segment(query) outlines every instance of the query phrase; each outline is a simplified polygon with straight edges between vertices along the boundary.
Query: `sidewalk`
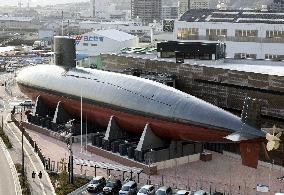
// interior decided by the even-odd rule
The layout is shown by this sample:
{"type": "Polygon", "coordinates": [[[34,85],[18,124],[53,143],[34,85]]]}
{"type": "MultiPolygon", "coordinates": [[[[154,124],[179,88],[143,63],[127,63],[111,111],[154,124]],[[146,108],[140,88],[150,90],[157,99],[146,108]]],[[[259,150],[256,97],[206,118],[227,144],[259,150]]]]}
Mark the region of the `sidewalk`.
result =
{"type": "MultiPolygon", "coordinates": [[[[30,185],[32,195],[51,195],[55,194],[55,192],[50,180],[49,176],[45,170],[43,165],[37,154],[34,151],[34,150],[26,139],[24,138],[25,168],[27,175],[28,181],[30,185]],[[36,178],[34,179],[32,178],[32,174],[33,170],[36,174],[36,178]],[[41,171],[42,173],[42,178],[40,179],[37,174],[41,171]]],[[[11,152],[11,156],[15,164],[16,163],[20,163],[20,165],[22,161],[21,157],[22,155],[21,140],[21,133],[19,129],[12,123],[11,123],[6,122],[9,120],[9,115],[6,115],[4,129],[8,136],[9,136],[10,140],[13,145],[13,148],[11,152]]]]}

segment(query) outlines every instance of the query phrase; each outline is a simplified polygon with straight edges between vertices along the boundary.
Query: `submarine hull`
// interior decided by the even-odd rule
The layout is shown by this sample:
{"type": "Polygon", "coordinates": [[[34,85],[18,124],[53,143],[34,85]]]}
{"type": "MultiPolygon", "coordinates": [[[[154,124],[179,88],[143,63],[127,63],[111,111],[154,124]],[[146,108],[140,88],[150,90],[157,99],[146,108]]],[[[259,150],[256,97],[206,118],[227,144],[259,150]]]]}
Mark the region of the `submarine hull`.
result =
{"type": "MultiPolygon", "coordinates": [[[[220,130],[208,127],[208,128],[192,124],[178,122],[174,122],[166,119],[162,119],[134,113],[125,111],[125,110],[122,111],[115,108],[97,105],[89,101],[84,101],[84,97],[82,102],[83,118],[88,117],[88,120],[92,121],[104,127],[108,125],[109,120],[111,116],[115,116],[116,121],[119,126],[123,129],[125,129],[133,133],[142,133],[144,128],[147,123],[151,124],[151,128],[155,134],[162,138],[170,140],[188,140],[206,142],[204,141],[213,142],[228,142],[230,141],[223,138],[231,133],[224,131],[220,130]]],[[[81,103],[80,98],[74,98],[60,95],[53,92],[52,91],[42,90],[20,84],[18,84],[22,92],[30,98],[34,100],[40,95],[44,101],[49,107],[56,108],[58,102],[60,101],[63,105],[65,110],[69,113],[75,116],[80,117],[81,111],[81,103]]]]}

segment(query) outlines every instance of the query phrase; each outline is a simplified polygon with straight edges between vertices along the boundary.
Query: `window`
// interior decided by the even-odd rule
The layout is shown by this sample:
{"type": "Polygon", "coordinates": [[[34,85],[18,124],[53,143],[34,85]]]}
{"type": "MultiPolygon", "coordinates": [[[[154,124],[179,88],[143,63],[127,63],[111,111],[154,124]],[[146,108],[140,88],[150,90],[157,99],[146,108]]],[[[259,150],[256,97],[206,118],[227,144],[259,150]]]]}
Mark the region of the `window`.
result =
{"type": "Polygon", "coordinates": [[[258,35],[258,30],[236,30],[235,33],[235,37],[257,37],[258,35]]]}
{"type": "Polygon", "coordinates": [[[83,46],[88,46],[88,43],[83,43],[83,46]]]}
{"type": "Polygon", "coordinates": [[[219,40],[221,39],[222,41],[222,38],[226,38],[227,36],[227,29],[206,29],[206,36],[208,40],[219,40]]]}
{"type": "Polygon", "coordinates": [[[255,54],[240,53],[235,53],[234,58],[237,59],[245,59],[249,58],[252,59],[256,59],[257,55],[255,54]]]}
{"type": "Polygon", "coordinates": [[[269,54],[265,54],[265,59],[278,60],[284,60],[284,55],[269,54]]]}
{"type": "Polygon", "coordinates": [[[97,44],[91,44],[92,47],[97,46],[97,44]]]}
{"type": "Polygon", "coordinates": [[[266,31],[266,38],[284,38],[284,31],[278,31],[275,30],[271,31],[266,31]]]}
{"type": "Polygon", "coordinates": [[[198,38],[199,31],[198,33],[198,28],[179,28],[177,32],[177,39],[183,40],[187,40],[196,39],[197,36],[198,38]]]}

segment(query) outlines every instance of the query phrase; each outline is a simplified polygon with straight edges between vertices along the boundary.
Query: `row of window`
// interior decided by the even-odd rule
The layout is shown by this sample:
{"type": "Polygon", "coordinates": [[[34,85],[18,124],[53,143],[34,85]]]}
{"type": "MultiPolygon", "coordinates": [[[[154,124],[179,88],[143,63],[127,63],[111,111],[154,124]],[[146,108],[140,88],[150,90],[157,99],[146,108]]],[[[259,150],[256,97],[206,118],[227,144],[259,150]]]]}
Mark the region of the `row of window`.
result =
{"type": "Polygon", "coordinates": [[[89,46],[89,45],[93,47],[97,46],[97,44],[95,44],[83,43],[83,46],[89,46]]]}
{"type": "MultiPolygon", "coordinates": [[[[256,54],[240,53],[235,53],[234,56],[235,59],[245,59],[249,58],[252,59],[256,59],[257,57],[257,55],[256,54]]],[[[278,60],[284,60],[284,55],[267,54],[265,54],[265,55],[265,59],[278,60]]]]}
{"type": "MultiPolygon", "coordinates": [[[[177,35],[177,39],[181,39],[184,40],[188,39],[193,36],[198,36],[199,34],[199,29],[197,28],[178,28],[177,35]]],[[[245,37],[250,38],[254,38],[258,37],[258,30],[241,30],[237,29],[236,31],[235,29],[235,37],[240,38],[245,37]]],[[[227,29],[206,29],[206,37],[227,37],[227,29]]],[[[275,31],[277,30],[271,31],[267,30],[266,33],[266,38],[284,38],[284,31],[275,31]]]]}

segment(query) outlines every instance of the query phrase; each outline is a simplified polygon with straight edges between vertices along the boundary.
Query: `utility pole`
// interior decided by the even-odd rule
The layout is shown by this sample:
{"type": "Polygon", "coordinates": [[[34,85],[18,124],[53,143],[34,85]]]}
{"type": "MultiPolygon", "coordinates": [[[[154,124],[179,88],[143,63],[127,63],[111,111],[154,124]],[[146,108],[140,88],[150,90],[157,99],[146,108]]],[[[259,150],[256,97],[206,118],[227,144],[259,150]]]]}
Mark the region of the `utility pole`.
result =
{"type": "Polygon", "coordinates": [[[64,36],[64,13],[62,9],[62,30],[61,35],[64,36]]]}
{"type": "Polygon", "coordinates": [[[73,164],[73,150],[72,152],[73,132],[72,134],[73,123],[74,119],[72,120],[71,120],[65,124],[65,126],[67,129],[68,135],[66,136],[67,140],[65,141],[67,141],[67,145],[70,152],[69,157],[69,182],[73,184],[74,182],[73,164]]]}
{"type": "Polygon", "coordinates": [[[22,121],[21,120],[21,125],[20,125],[22,133],[22,141],[21,139],[22,143],[22,178],[24,178],[25,173],[24,169],[25,171],[25,167],[24,162],[25,164],[24,159],[24,129],[22,125],[22,121]]]}

